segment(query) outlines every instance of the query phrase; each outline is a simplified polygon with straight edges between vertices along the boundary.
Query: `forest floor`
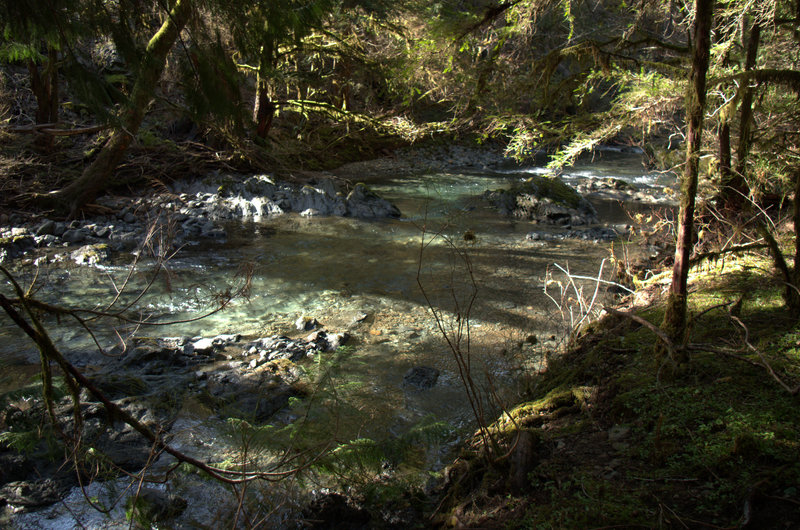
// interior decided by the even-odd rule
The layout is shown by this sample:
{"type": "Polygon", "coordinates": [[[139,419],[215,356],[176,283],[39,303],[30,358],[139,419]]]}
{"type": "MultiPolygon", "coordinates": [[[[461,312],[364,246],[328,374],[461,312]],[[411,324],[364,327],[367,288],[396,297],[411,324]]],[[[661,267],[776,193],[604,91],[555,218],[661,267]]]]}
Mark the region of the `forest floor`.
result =
{"type": "MultiPolygon", "coordinates": [[[[554,360],[544,376],[532,382],[530,398],[503,415],[493,427],[497,438],[513,448],[506,460],[487,466],[483,445],[477,441],[463,452],[446,474],[443,498],[431,520],[445,527],[508,528],[800,528],[800,411],[797,385],[800,380],[800,328],[786,312],[767,259],[753,254],[707,263],[694,270],[690,281],[691,361],[687,368],[670,377],[670,361],[657,365],[654,354],[655,334],[645,325],[623,315],[609,315],[579,331],[565,355],[554,360]]],[[[625,310],[657,326],[663,315],[658,277],[631,298],[625,310]]]]}

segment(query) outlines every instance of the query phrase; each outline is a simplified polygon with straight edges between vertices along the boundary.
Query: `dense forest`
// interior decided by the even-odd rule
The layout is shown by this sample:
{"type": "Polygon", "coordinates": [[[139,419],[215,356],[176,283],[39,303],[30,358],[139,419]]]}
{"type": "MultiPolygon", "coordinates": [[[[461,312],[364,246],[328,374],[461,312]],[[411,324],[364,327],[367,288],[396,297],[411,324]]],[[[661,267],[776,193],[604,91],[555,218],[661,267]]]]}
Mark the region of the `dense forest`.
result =
{"type": "MultiPolygon", "coordinates": [[[[2,320],[28,337],[40,359],[25,385],[3,382],[0,397],[0,501],[6,523],[26,527],[12,516],[57,502],[68,488],[23,478],[25,466],[75,478],[98,511],[111,509],[89,492],[89,483],[127,474],[134,489],[126,513],[133,526],[389,528],[404,527],[545,528],[800,528],[800,327],[800,239],[800,202],[800,0],[445,0],[436,2],[361,0],[0,0],[0,255],[2,320]],[[309,197],[322,176],[336,175],[330,211],[310,199],[294,210],[357,218],[400,217],[402,213],[341,168],[379,159],[394,168],[409,151],[446,152],[454,146],[513,167],[546,166],[548,176],[532,178],[527,184],[571,204],[562,227],[592,223],[578,195],[558,178],[574,164],[610,148],[640,154],[645,170],[676,177],[669,208],[631,216],[633,226],[609,248],[614,270],[604,281],[620,295],[597,304],[603,270],[593,279],[566,272],[559,312],[573,314],[561,337],[541,347],[548,362],[534,370],[521,361],[525,390],[508,399],[470,370],[470,319],[480,239],[471,226],[447,241],[455,262],[465,266],[466,299],[453,295],[454,317],[428,295],[422,263],[410,265],[430,311],[428,319],[451,355],[474,423],[451,462],[441,470],[406,473],[441,433],[443,425],[425,422],[391,440],[325,440],[295,424],[276,426],[269,418],[290,403],[309,419],[311,396],[335,404],[347,383],[332,375],[354,348],[332,333],[314,335],[331,354],[300,378],[292,360],[270,361],[274,386],[286,387],[286,400],[265,416],[229,419],[246,447],[239,456],[199,457],[170,441],[151,414],[126,402],[131,381],[104,381],[84,373],[87,366],[61,351],[54,327],[74,318],[102,351],[99,329],[107,322],[143,327],[149,319],[135,310],[143,295],[126,295],[127,278],[109,304],[47,299],[34,287],[40,264],[36,248],[61,224],[59,243],[107,219],[141,216],[117,197],[180,202],[175,182],[232,174],[212,187],[250,191],[297,185],[293,197],[309,197]],[[142,485],[199,474],[220,485],[236,503],[223,519],[174,522],[187,503],[142,485]],[[313,482],[310,475],[333,487],[276,524],[277,507],[259,508],[268,489],[313,482]],[[117,465],[112,446],[87,442],[105,428],[102,419],[122,425],[148,449],[144,465],[117,465]],[[170,467],[147,472],[162,453],[170,456],[170,467]],[[258,444],[270,447],[270,458],[247,454],[258,444]],[[625,251],[654,254],[636,262],[625,251]]],[[[132,252],[137,264],[149,250],[155,278],[165,278],[174,255],[151,229],[90,252],[132,252]]],[[[248,269],[232,285],[205,296],[214,314],[250,292],[248,269]]],[[[540,341],[531,334],[513,351],[522,356],[540,341]]],[[[319,324],[308,318],[296,325],[305,334],[319,324]]],[[[216,227],[197,224],[198,234],[214,237],[216,227]]],[[[373,326],[363,340],[377,342],[382,333],[373,326]]],[[[10,359],[0,359],[4,372],[16,370],[10,359]]],[[[419,260],[428,249],[424,225],[419,260]]]]}

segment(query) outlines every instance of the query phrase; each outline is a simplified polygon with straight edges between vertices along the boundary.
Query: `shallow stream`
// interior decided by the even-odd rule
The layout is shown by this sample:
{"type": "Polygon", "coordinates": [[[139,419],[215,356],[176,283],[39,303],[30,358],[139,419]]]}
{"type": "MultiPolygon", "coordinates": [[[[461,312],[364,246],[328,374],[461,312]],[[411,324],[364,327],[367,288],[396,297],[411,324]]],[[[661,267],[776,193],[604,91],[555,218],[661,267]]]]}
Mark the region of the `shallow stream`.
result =
{"type": "MultiPolygon", "coordinates": [[[[578,275],[596,276],[603,260],[610,257],[609,244],[572,240],[552,242],[527,241],[525,234],[543,227],[497,215],[480,196],[487,190],[507,187],[541,168],[523,168],[491,172],[452,172],[399,177],[362,175],[369,188],[398,205],[403,218],[382,220],[285,216],[226,226],[227,241],[203,241],[180,250],[142,300],[142,312],[153,320],[193,318],[215,294],[224,290],[244,264],[252,264],[253,275],[249,298],[236,300],[229,308],[199,321],[166,327],[143,327],[136,333],[148,336],[213,336],[230,332],[255,337],[283,334],[295,337],[305,336],[293,326],[298,317],[314,317],[330,332],[349,330],[352,348],[341,371],[342,380],[361,382],[342,395],[352,406],[346,425],[339,422],[331,431],[338,440],[395,436],[429,415],[450,425],[456,434],[447,445],[454,445],[476,425],[461,386],[458,368],[431,311],[439,312],[446,332],[469,320],[469,349],[475,374],[490,373],[500,394],[511,403],[524,383],[519,368],[542,368],[544,351],[555,347],[570,318],[543,291],[546,276],[556,263],[578,275]],[[414,366],[430,366],[441,371],[437,383],[427,391],[403,387],[403,375],[414,366]]],[[[102,307],[123,281],[131,258],[99,267],[73,267],[39,272],[40,297],[64,305],[102,307]]],[[[567,170],[564,179],[617,177],[640,186],[665,185],[658,175],[646,173],[637,155],[615,154],[567,170]]],[[[0,323],[0,355],[6,366],[15,366],[2,386],[14,387],[35,373],[35,349],[4,318],[0,323]]],[[[88,369],[106,362],[78,326],[61,326],[53,338],[73,362],[88,369]]],[[[624,224],[630,221],[618,203],[596,203],[603,224],[624,224]]],[[[181,420],[189,427],[205,420],[205,411],[186,402],[181,420]]],[[[447,459],[446,447],[428,454],[428,466],[439,469],[447,459]]],[[[148,275],[136,273],[132,283],[141,288],[148,275]]],[[[100,333],[102,343],[113,345],[113,336],[100,333]]],[[[558,299],[557,286],[548,291],[558,299]]]]}

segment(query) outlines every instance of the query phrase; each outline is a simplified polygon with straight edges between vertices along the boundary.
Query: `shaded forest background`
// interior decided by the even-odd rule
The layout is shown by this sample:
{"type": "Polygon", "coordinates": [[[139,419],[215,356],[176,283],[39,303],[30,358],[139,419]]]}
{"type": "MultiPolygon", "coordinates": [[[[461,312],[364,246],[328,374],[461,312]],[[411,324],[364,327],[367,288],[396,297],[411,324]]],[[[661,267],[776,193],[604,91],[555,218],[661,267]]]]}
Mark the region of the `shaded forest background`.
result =
{"type": "MultiPolygon", "coordinates": [[[[38,170],[27,179],[30,193],[59,191],[51,206],[75,212],[105,185],[136,177],[159,178],[157,159],[188,151],[183,161],[222,163],[247,171],[286,168],[324,168],[367,157],[399,145],[433,139],[495,142],[520,159],[542,151],[555,155],[552,164],[562,166],[598,144],[612,142],[643,147],[654,167],[675,168],[683,159],[685,94],[691,66],[693,6],[687,2],[538,0],[501,2],[353,2],[158,0],[2,2],[3,37],[0,58],[4,62],[2,107],[5,165],[25,152],[41,161],[58,160],[58,171],[47,179],[38,170]],[[78,173],[97,175],[92,194],[84,196],[65,189],[78,173]],[[128,171],[113,173],[121,163],[128,171]]],[[[797,1],[717,2],[711,34],[706,136],[702,154],[703,174],[733,205],[741,194],[779,194],[791,188],[797,152],[797,1]]],[[[29,164],[18,163],[9,173],[32,171],[29,164]]]]}

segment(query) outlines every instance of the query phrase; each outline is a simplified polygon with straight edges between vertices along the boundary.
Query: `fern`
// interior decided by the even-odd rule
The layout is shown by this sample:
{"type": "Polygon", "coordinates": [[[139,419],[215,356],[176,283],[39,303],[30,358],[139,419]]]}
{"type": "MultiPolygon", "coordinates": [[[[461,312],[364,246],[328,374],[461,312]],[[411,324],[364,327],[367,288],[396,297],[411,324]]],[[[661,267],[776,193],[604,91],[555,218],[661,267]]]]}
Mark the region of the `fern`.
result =
{"type": "Polygon", "coordinates": [[[46,59],[34,46],[28,44],[17,42],[9,42],[0,46],[0,62],[15,62],[32,61],[38,64],[46,59]]]}

